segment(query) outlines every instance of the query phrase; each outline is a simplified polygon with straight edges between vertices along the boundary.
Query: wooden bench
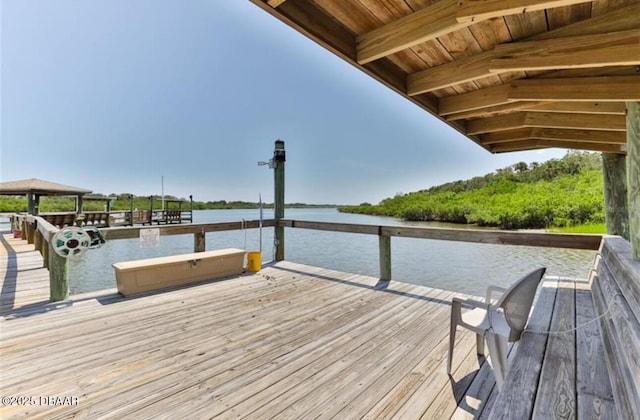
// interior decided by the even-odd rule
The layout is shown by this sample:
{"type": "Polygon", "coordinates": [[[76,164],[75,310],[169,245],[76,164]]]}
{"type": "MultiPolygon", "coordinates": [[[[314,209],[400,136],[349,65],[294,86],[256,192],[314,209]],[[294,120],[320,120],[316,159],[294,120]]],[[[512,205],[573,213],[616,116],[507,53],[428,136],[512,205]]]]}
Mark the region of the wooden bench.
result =
{"type": "Polygon", "coordinates": [[[629,244],[620,237],[604,238],[589,281],[558,279],[544,283],[524,334],[519,342],[502,390],[491,403],[490,418],[573,418],[584,419],[599,418],[622,419],[640,418],[640,328],[638,321],[640,290],[640,263],[631,261],[629,244]]]}
{"type": "Polygon", "coordinates": [[[86,212],[78,216],[82,218],[81,221],[83,225],[98,227],[109,227],[109,213],[103,212],[86,212]]]}
{"type": "Polygon", "coordinates": [[[640,262],[631,259],[631,248],[630,243],[619,237],[604,238],[601,245],[592,284],[593,297],[598,314],[605,314],[600,321],[605,350],[605,360],[612,380],[611,384],[619,418],[640,419],[640,262]]]}
{"type": "Polygon", "coordinates": [[[41,214],[40,216],[53,225],[61,229],[66,226],[74,226],[78,215],[74,213],[60,213],[58,214],[41,214]]]}
{"type": "Polygon", "coordinates": [[[245,250],[230,248],[226,249],[154,258],[124,262],[114,263],[118,292],[125,296],[172,287],[180,286],[202,281],[242,274],[245,250]]]}

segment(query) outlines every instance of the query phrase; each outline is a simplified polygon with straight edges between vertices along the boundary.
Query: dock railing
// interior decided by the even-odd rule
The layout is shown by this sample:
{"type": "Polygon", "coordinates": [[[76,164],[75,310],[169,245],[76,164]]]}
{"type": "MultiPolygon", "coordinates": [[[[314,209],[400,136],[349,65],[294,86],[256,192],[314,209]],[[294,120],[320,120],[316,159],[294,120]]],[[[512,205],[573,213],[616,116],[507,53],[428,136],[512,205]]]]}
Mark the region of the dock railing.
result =
{"type": "MultiPolygon", "coordinates": [[[[392,276],[391,247],[391,237],[413,238],[477,243],[598,250],[603,237],[602,235],[489,230],[482,230],[424,227],[359,224],[283,219],[269,219],[262,222],[263,227],[304,229],[372,235],[379,236],[379,276],[381,280],[390,280],[392,276]]],[[[51,302],[68,299],[68,283],[66,259],[56,254],[50,242],[59,229],[40,217],[27,215],[13,215],[12,226],[18,226],[24,233],[24,238],[43,254],[44,266],[49,269],[50,279],[51,302]]],[[[205,234],[209,232],[216,232],[258,228],[261,223],[257,220],[209,223],[193,223],[185,225],[170,225],[154,226],[159,232],[161,236],[190,234],[194,236],[194,252],[201,252],[206,250],[205,234]]],[[[141,229],[149,229],[149,226],[129,226],[100,229],[105,240],[132,239],[139,238],[141,229]]],[[[280,252],[273,257],[277,260],[284,260],[284,246],[280,252]]]]}

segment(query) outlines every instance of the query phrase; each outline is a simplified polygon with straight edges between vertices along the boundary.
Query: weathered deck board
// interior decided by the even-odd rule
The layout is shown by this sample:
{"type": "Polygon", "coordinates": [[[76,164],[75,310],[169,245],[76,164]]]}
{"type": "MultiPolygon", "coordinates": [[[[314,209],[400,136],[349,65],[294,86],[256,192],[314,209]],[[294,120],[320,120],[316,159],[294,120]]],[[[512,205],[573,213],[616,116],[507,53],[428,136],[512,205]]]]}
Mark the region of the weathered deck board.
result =
{"type": "Polygon", "coordinates": [[[576,325],[584,325],[576,331],[577,349],[577,402],[578,418],[609,419],[617,418],[610,381],[605,359],[603,341],[598,323],[593,321],[597,317],[589,285],[584,283],[576,283],[576,325]]]}
{"type": "Polygon", "coordinates": [[[575,327],[575,283],[570,281],[560,281],[559,284],[550,327],[550,331],[541,372],[533,414],[533,418],[543,419],[547,418],[564,419],[572,419],[577,417],[576,386],[576,332],[571,330],[575,327]]]}
{"type": "MultiPolygon", "coordinates": [[[[581,418],[599,415],[605,419],[614,411],[609,391],[591,380],[603,376],[597,322],[569,338],[530,332],[508,353],[514,375],[531,392],[530,398],[508,386],[498,395],[490,365],[476,355],[474,335],[461,329],[457,337],[454,372],[450,378],[445,372],[451,297],[465,295],[398,282],[380,283],[375,278],[287,262],[267,266],[259,273],[126,299],[112,292],[74,296],[67,302],[48,303],[48,273],[41,268],[42,260],[25,242],[4,235],[0,274],[4,274],[1,300],[13,303],[4,307],[0,320],[2,373],[0,387],[5,395],[77,397],[78,405],[0,406],[0,418],[55,418],[59,417],[102,418],[395,418],[399,419],[464,418],[513,417],[523,409],[531,416],[536,400],[564,398],[559,388],[574,390],[570,412],[581,418]],[[564,371],[567,358],[573,358],[563,382],[546,381],[550,372],[564,371]],[[518,365],[516,361],[527,359],[529,364],[518,365]]],[[[534,308],[529,330],[565,329],[593,318],[589,292],[547,281],[534,308]]],[[[553,408],[558,415],[557,405],[537,408],[536,418],[544,417],[543,411],[553,408]]]]}
{"type": "Polygon", "coordinates": [[[13,238],[13,235],[6,232],[0,232],[0,280],[2,281],[0,299],[0,316],[18,308],[22,308],[49,301],[49,280],[48,271],[43,268],[43,262],[39,252],[34,251],[34,246],[21,239],[13,238]]]}
{"type": "MultiPolygon", "coordinates": [[[[11,285],[3,288],[4,299],[42,288],[35,305],[12,304],[2,315],[0,354],[3,369],[0,381],[4,394],[13,395],[78,397],[78,405],[54,406],[0,406],[1,418],[49,418],[59,416],[122,418],[209,416],[231,417],[292,416],[354,417],[367,414],[381,400],[380,412],[398,412],[404,406],[423,414],[434,399],[451,397],[441,391],[452,386],[444,370],[451,292],[397,282],[379,288],[374,278],[284,262],[263,269],[260,273],[129,299],[111,293],[76,296],[68,301],[48,304],[48,277],[33,249],[16,239],[15,246],[4,243],[7,257],[0,270],[12,273],[11,285]],[[421,392],[429,393],[431,400],[426,400],[421,392]]],[[[465,390],[478,371],[490,376],[490,370],[480,366],[473,352],[474,339],[470,334],[460,333],[458,347],[461,363],[456,372],[465,390]]],[[[456,408],[456,400],[439,404],[449,416],[456,408]]]]}

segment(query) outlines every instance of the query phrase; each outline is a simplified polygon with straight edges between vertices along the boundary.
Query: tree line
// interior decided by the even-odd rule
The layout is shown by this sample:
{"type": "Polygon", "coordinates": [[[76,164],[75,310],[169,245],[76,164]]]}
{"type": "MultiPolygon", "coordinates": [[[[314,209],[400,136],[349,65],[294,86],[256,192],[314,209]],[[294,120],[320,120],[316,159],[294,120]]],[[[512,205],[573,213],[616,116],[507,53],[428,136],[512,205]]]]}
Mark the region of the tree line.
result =
{"type": "MultiPolygon", "coordinates": [[[[114,193],[107,195],[98,193],[91,195],[92,199],[83,199],[83,211],[105,211],[108,198],[111,202],[111,211],[127,211],[133,208],[139,210],[150,210],[152,204],[155,211],[162,208],[162,196],[139,196],[128,193],[114,193]]],[[[74,198],[65,196],[41,196],[39,211],[43,213],[50,212],[66,212],[75,211],[76,202],[74,198]]],[[[259,202],[217,200],[215,201],[193,201],[193,210],[231,209],[259,209],[259,202]]],[[[0,212],[4,213],[21,212],[26,212],[28,207],[26,196],[0,196],[0,212]]],[[[189,200],[165,194],[165,208],[172,209],[180,207],[178,202],[182,202],[182,210],[189,210],[191,205],[189,200]]],[[[336,205],[325,204],[287,203],[286,207],[302,208],[309,207],[336,207],[336,205]]],[[[273,203],[263,203],[263,208],[273,208],[273,203]]]]}
{"type": "Polygon", "coordinates": [[[365,203],[355,206],[339,206],[341,212],[389,216],[411,221],[436,221],[493,226],[505,229],[539,228],[562,227],[604,222],[604,193],[600,153],[570,151],[561,159],[553,159],[542,163],[534,162],[530,164],[520,162],[486,175],[447,183],[418,191],[387,198],[376,205],[365,203]]]}

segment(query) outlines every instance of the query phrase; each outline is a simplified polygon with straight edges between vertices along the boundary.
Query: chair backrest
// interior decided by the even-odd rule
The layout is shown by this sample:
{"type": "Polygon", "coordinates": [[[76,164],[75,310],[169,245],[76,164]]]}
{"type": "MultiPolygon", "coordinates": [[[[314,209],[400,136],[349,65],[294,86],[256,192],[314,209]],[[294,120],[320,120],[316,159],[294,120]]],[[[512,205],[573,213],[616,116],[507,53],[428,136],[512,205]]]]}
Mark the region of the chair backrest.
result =
{"type": "Polygon", "coordinates": [[[538,285],[546,271],[545,267],[535,270],[524,276],[510,287],[500,298],[495,306],[503,308],[506,320],[511,329],[509,339],[511,342],[519,340],[520,336],[526,325],[538,285]]]}

